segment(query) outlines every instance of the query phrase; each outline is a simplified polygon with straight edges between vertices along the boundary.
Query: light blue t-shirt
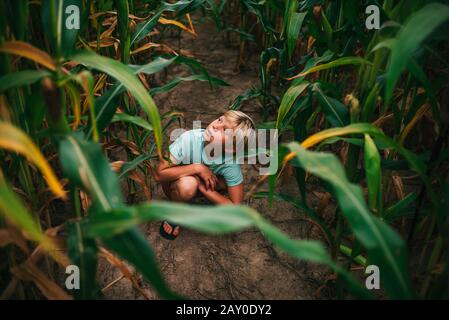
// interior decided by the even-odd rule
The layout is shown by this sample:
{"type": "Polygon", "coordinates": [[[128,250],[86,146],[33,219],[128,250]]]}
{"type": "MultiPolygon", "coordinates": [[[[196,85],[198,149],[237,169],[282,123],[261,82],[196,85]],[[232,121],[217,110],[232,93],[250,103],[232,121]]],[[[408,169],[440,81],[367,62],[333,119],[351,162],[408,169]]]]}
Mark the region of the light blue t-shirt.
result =
{"type": "Polygon", "coordinates": [[[241,172],[240,165],[235,163],[224,163],[214,164],[207,160],[205,150],[205,141],[203,136],[204,132],[204,129],[193,129],[185,132],[178,137],[169,147],[170,154],[176,159],[176,164],[185,164],[202,163],[208,166],[215,175],[223,177],[229,187],[238,185],[243,182],[243,176],[241,172]]]}

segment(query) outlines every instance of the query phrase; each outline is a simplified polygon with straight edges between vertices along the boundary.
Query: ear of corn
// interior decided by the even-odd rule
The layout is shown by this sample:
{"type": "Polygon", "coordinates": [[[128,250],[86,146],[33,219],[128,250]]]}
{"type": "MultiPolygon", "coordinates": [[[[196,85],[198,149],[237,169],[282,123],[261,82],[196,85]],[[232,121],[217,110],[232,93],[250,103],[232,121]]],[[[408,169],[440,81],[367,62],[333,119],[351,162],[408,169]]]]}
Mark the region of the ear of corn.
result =
{"type": "Polygon", "coordinates": [[[368,201],[370,209],[374,212],[376,211],[381,216],[382,214],[377,210],[381,208],[382,199],[381,174],[381,159],[375,143],[369,135],[365,135],[364,152],[364,162],[365,166],[367,183],[368,191],[368,201]]]}

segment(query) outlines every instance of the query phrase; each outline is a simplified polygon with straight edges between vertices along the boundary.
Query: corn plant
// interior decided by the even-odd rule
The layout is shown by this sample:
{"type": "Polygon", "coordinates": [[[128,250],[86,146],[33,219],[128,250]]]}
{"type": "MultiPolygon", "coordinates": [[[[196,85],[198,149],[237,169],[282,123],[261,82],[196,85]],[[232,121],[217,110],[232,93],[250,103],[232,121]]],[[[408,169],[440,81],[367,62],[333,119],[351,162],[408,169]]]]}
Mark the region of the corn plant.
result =
{"type": "Polygon", "coordinates": [[[449,7],[437,1],[377,1],[384,24],[380,30],[364,31],[363,12],[369,1],[231,1],[180,0],[176,2],[152,1],[43,1],[0,1],[0,157],[0,255],[3,261],[0,279],[3,297],[69,299],[74,298],[50,277],[55,261],[61,268],[74,263],[80,267],[81,285],[73,297],[85,299],[101,298],[102,294],[95,277],[98,256],[105,255],[122,268],[126,268],[109,250],[135,267],[163,298],[181,298],[167,286],[158,266],[151,245],[137,227],[147,221],[168,219],[180,225],[213,235],[230,233],[255,226],[274,245],[293,257],[324,265],[338,275],[337,293],[342,297],[374,298],[350,267],[377,264],[381,270],[382,298],[448,298],[447,283],[449,277],[448,234],[449,181],[447,176],[448,142],[447,87],[446,36],[444,29],[449,19],[449,7]],[[182,115],[174,111],[161,115],[152,97],[172,89],[183,81],[207,81],[211,87],[228,85],[225,81],[212,76],[198,61],[163,43],[164,35],[171,30],[197,35],[190,15],[199,9],[213,21],[226,40],[231,32],[238,35],[237,71],[244,65],[248,41],[256,42],[259,49],[259,85],[236,98],[231,108],[243,108],[246,100],[257,98],[267,121],[262,126],[278,129],[284,142],[279,151],[282,166],[272,182],[292,166],[300,197],[276,192],[273,182],[267,191],[249,192],[256,198],[289,202],[318,226],[328,241],[327,247],[319,240],[293,240],[249,206],[197,206],[152,200],[150,193],[146,202],[128,205],[121,190],[120,179],[126,179],[131,192],[151,178],[151,160],[161,158],[164,130],[182,115]],[[329,224],[309,202],[310,174],[320,179],[322,189],[336,200],[333,222],[329,224]],[[176,77],[164,84],[155,83],[153,75],[167,70],[171,64],[184,64],[191,72],[190,77],[176,77]],[[71,4],[81,9],[81,29],[64,28],[65,10],[71,4]],[[419,128],[429,121],[437,135],[428,144],[419,146],[419,128]],[[125,146],[128,159],[110,164],[108,147],[125,146]],[[403,171],[414,174],[417,190],[407,188],[403,171]],[[65,207],[70,216],[56,219],[55,213],[65,207]],[[31,280],[39,292],[25,290],[31,280]],[[127,138],[117,138],[121,130],[127,138]]]}
{"type": "Polygon", "coordinates": [[[444,197],[447,168],[444,164],[444,147],[447,143],[447,120],[443,97],[448,84],[443,72],[437,72],[430,64],[436,61],[447,71],[447,64],[442,60],[437,48],[447,51],[442,41],[449,7],[437,2],[378,1],[384,25],[378,31],[364,31],[363,12],[369,2],[351,1],[288,1],[281,3],[273,1],[268,5],[253,9],[251,13],[259,17],[261,26],[275,39],[273,47],[265,46],[260,56],[260,88],[245,93],[236,99],[231,107],[240,108],[245,100],[261,96],[270,98],[262,101],[261,107],[267,110],[267,116],[274,108],[278,116],[275,122],[267,122],[267,126],[276,127],[282,135],[292,132],[295,139],[302,144],[288,143],[280,175],[288,165],[293,166],[301,198],[297,200],[286,194],[274,194],[274,188],[254,195],[281,201],[289,201],[315,221],[332,244],[332,255],[335,259],[339,252],[349,258],[348,268],[361,253],[367,256],[358,263],[379,265],[385,272],[383,285],[386,295],[397,298],[424,297],[436,297],[439,280],[434,274],[436,268],[447,263],[447,215],[440,210],[448,200],[444,197]],[[307,194],[307,181],[310,173],[326,181],[325,190],[334,195],[339,205],[335,212],[336,225],[332,228],[309,206],[307,194]],[[407,139],[425,118],[430,119],[438,129],[437,138],[428,146],[432,155],[425,155],[423,148],[417,148],[407,139]],[[404,182],[397,170],[413,170],[420,179],[420,190],[404,194],[404,182]],[[411,273],[409,254],[413,241],[424,238],[433,244],[420,247],[418,269],[411,273]],[[343,168],[335,156],[320,152],[313,153],[303,150],[317,144],[317,150],[326,149],[332,151],[342,150],[343,168]],[[274,17],[269,25],[261,18],[268,13],[282,18],[282,25],[274,17]],[[408,227],[399,234],[395,228],[399,222],[408,227]],[[366,190],[367,205],[360,187],[355,184],[359,184],[366,190]],[[445,174],[435,176],[438,169],[445,174]],[[397,194],[396,200],[391,195],[392,191],[397,194]],[[412,284],[411,277],[419,280],[412,284]],[[416,149],[416,154],[406,148],[416,149]],[[275,91],[282,93],[274,97],[275,91]],[[430,257],[427,264],[424,257],[430,257]]]}

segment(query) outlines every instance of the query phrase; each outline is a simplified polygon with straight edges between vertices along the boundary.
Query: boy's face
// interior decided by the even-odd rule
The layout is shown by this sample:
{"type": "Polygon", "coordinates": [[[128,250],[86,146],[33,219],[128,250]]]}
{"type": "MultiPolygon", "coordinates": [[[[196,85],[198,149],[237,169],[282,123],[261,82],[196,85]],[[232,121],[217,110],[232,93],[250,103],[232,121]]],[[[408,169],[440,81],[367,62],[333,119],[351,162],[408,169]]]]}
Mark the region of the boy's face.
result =
{"type": "Polygon", "coordinates": [[[225,143],[225,136],[226,138],[225,131],[228,130],[232,130],[235,128],[235,124],[224,116],[222,115],[207,126],[204,133],[204,137],[207,142],[220,143],[224,145],[225,143]]]}

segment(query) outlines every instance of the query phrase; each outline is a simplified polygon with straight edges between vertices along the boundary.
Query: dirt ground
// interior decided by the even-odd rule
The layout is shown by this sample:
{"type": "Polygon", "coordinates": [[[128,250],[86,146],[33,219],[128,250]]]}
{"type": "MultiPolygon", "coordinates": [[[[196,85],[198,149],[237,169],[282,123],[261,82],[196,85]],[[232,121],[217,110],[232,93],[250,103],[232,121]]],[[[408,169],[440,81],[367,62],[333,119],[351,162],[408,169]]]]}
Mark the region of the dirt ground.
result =
{"type": "MultiPolygon", "coordinates": [[[[160,222],[152,222],[141,227],[155,251],[161,270],[171,288],[178,293],[190,298],[199,299],[304,299],[329,298],[327,290],[319,290],[330,272],[327,268],[290,258],[269,244],[258,230],[251,229],[225,236],[214,236],[203,234],[184,228],[176,241],[168,241],[160,237],[158,233],[160,222]]],[[[234,69],[238,51],[238,46],[226,47],[212,22],[199,22],[194,22],[198,34],[196,38],[186,32],[182,32],[181,48],[187,50],[209,70],[210,74],[225,80],[230,86],[211,90],[206,82],[195,81],[182,83],[168,93],[162,93],[155,96],[155,101],[161,113],[172,110],[181,111],[184,115],[185,129],[192,129],[192,120],[201,120],[204,127],[227,109],[235,97],[252,87],[258,85],[257,69],[258,65],[258,55],[254,54],[248,58],[243,69],[238,74],[234,69]]],[[[300,239],[319,239],[319,234],[313,226],[301,219],[301,213],[287,203],[274,202],[270,209],[266,200],[254,199],[249,204],[275,225],[292,237],[300,239]]],[[[140,275],[136,274],[140,281],[144,294],[137,290],[128,279],[124,278],[107,288],[104,292],[105,297],[111,299],[158,299],[157,293],[145,282],[140,275]]],[[[98,272],[99,283],[103,288],[120,277],[122,272],[104,260],[100,258],[98,272]]],[[[259,179],[258,171],[250,165],[242,165],[245,182],[245,192],[259,179]]],[[[261,122],[260,110],[256,102],[249,101],[241,110],[252,116],[257,123],[261,122]]],[[[298,191],[293,178],[282,182],[282,192],[298,196],[298,191]]],[[[184,76],[191,73],[183,66],[170,66],[167,82],[173,76],[184,76]]],[[[154,199],[166,199],[159,185],[152,185],[152,191],[154,199]]],[[[166,43],[176,49],[178,44],[178,39],[169,39],[166,43]]],[[[137,202],[146,200],[143,196],[138,196],[137,202]]]]}

